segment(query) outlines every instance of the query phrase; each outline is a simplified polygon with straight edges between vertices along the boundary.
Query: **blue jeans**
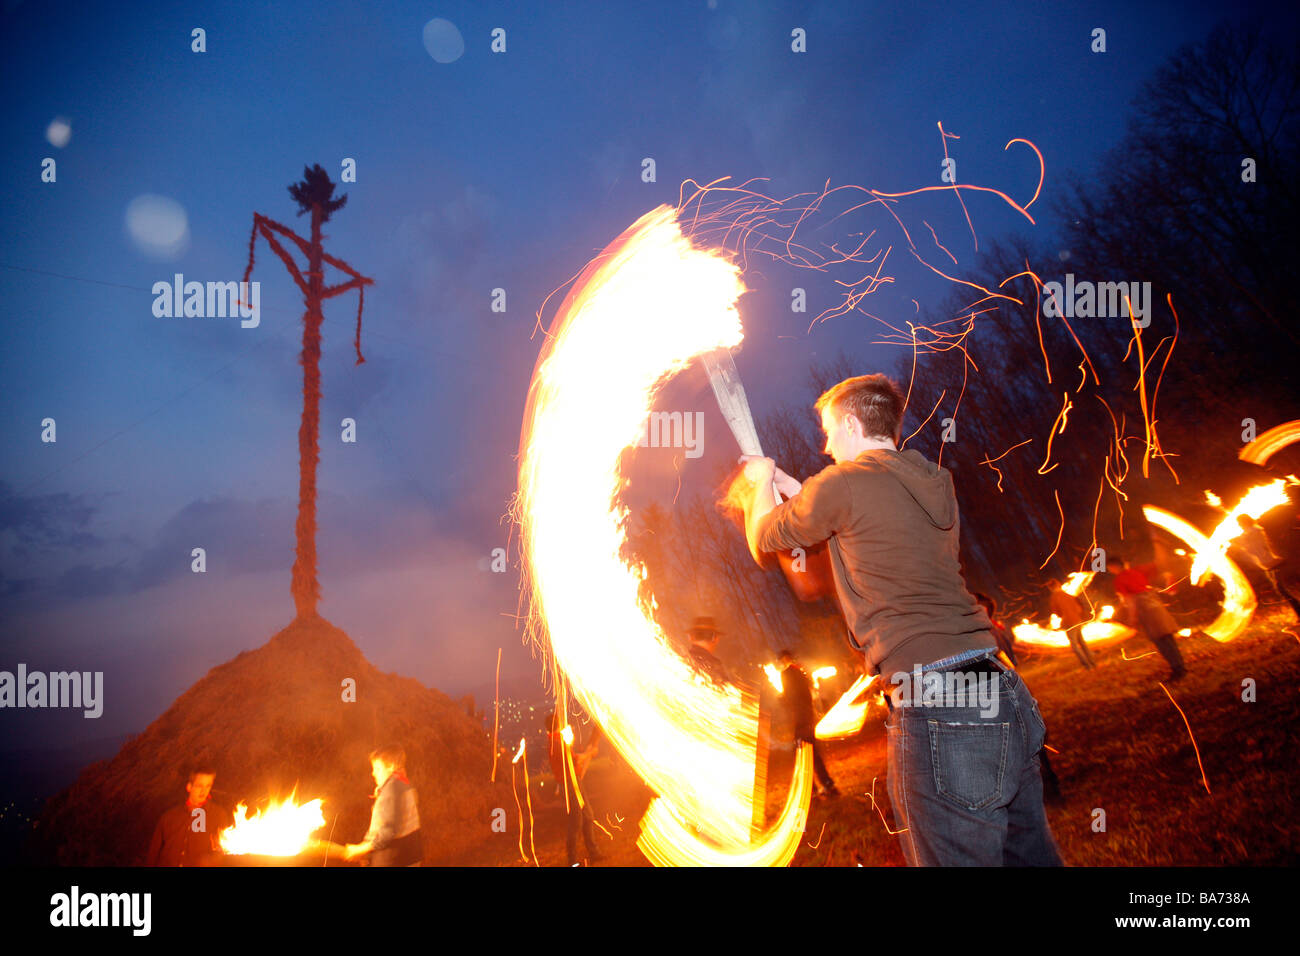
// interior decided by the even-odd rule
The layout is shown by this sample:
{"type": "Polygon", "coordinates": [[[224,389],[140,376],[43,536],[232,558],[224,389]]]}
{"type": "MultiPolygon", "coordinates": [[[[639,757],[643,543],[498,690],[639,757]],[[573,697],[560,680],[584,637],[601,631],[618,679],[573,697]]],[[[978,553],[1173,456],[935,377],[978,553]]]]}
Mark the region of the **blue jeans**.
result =
{"type": "MultiPolygon", "coordinates": [[[[955,701],[941,700],[943,706],[893,705],[886,725],[888,736],[888,788],[905,858],[911,866],[1063,866],[1045,815],[1038,754],[1043,745],[1046,729],[1035,701],[1018,674],[993,661],[1000,673],[980,675],[998,686],[996,714],[977,706],[947,706],[955,701]]],[[[937,669],[960,671],[972,661],[937,669]]]]}

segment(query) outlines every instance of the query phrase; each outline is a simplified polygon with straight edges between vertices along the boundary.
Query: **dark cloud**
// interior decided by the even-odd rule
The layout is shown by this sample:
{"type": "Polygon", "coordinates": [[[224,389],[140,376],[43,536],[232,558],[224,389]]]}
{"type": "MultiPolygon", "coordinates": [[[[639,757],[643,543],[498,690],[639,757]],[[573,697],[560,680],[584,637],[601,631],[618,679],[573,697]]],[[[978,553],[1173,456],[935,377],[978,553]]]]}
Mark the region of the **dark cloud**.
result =
{"type": "MultiPolygon", "coordinates": [[[[110,563],[96,564],[82,561],[57,573],[51,583],[60,599],[78,599],[139,592],[192,574],[193,548],[205,549],[206,573],[222,579],[244,574],[287,574],[295,558],[297,503],[286,499],[243,500],[227,497],[213,497],[190,502],[165,522],[149,546],[110,563]]],[[[363,573],[420,559],[440,549],[447,535],[460,533],[441,525],[434,512],[447,504],[409,481],[381,488],[364,497],[349,497],[323,491],[319,497],[317,547],[322,570],[344,575],[363,573]]],[[[20,595],[41,589],[41,579],[0,577],[0,594],[20,595]]],[[[503,528],[498,539],[488,536],[470,547],[485,554],[505,540],[503,528]]]]}
{"type": "Polygon", "coordinates": [[[73,495],[63,492],[49,494],[27,495],[16,494],[9,483],[0,481],[0,536],[12,536],[15,551],[21,554],[33,549],[86,548],[100,545],[102,540],[86,529],[97,513],[97,506],[90,504],[83,495],[73,495]]]}

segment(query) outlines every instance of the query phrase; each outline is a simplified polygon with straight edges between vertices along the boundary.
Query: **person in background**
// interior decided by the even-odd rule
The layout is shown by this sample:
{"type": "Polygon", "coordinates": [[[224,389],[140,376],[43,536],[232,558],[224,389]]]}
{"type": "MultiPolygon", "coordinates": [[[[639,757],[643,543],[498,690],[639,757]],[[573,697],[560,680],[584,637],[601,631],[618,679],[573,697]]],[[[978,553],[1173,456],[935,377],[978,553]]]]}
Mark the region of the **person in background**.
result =
{"type": "Polygon", "coordinates": [[[800,743],[807,742],[812,746],[815,776],[817,784],[817,796],[838,797],[839,793],[825,765],[822,743],[816,738],[812,680],[789,650],[781,650],[779,659],[782,670],[782,701],[793,720],[793,732],[796,749],[800,743]]]}
{"type": "Polygon", "coordinates": [[[564,802],[567,820],[566,847],[569,867],[576,866],[580,862],[577,851],[578,837],[580,832],[587,852],[588,864],[605,859],[598,847],[594,830],[595,824],[594,813],[587,795],[582,789],[581,784],[587,769],[599,749],[599,730],[595,730],[585,749],[581,751],[569,751],[572,762],[572,773],[566,759],[567,743],[564,738],[565,725],[560,724],[556,713],[551,713],[547,719],[550,763],[560,797],[564,802]]]}
{"type": "Polygon", "coordinates": [[[1050,612],[1060,617],[1060,628],[1066,635],[1072,649],[1082,665],[1087,669],[1094,669],[1096,665],[1082,633],[1083,626],[1089,619],[1080,604],[1078,598],[1064,591],[1062,581],[1054,578],[1048,582],[1050,594],[1049,602],[1050,612]]]}
{"type": "Polygon", "coordinates": [[[1276,592],[1288,602],[1297,618],[1300,622],[1300,577],[1294,564],[1275,551],[1270,538],[1261,524],[1249,515],[1242,513],[1236,518],[1242,533],[1234,543],[1249,556],[1251,560],[1265,575],[1276,592]]]}
{"type": "Polygon", "coordinates": [[[424,857],[416,791],[407,778],[405,769],[406,755],[402,747],[388,746],[373,751],[370,755],[372,774],[376,787],[369,829],[360,843],[346,845],[343,858],[351,860],[368,855],[371,866],[420,866],[424,857]]]}
{"type": "Polygon", "coordinates": [[[191,771],[186,782],[187,801],[183,804],[173,807],[164,813],[156,825],[146,857],[146,866],[212,866],[221,854],[219,835],[221,830],[233,825],[233,818],[228,810],[211,800],[210,796],[215,780],[215,771],[204,765],[191,771]]]}
{"type": "Polygon", "coordinates": [[[1181,680],[1186,674],[1186,667],[1174,635],[1178,625],[1150,585],[1150,578],[1158,572],[1155,565],[1130,566],[1122,556],[1112,555],[1110,564],[1115,573],[1114,582],[1115,593],[1122,605],[1120,621],[1140,632],[1152,642],[1170,666],[1171,672],[1170,682],[1181,680]]]}
{"type": "Polygon", "coordinates": [[[688,632],[691,642],[690,657],[696,667],[711,678],[716,683],[725,684],[731,681],[728,672],[715,653],[722,633],[717,627],[712,617],[702,616],[695,618],[688,632]]]}

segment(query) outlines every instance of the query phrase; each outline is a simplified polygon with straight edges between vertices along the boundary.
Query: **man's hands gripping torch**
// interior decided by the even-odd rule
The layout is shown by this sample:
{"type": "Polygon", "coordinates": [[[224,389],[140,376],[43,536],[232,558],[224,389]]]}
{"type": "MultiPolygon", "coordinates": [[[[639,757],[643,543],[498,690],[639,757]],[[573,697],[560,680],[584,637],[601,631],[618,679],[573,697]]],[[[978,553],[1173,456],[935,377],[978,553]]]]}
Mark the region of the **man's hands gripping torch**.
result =
{"type": "MultiPolygon", "coordinates": [[[[740,459],[753,490],[744,501],[746,539],[752,556],[761,567],[764,554],[757,548],[757,527],[762,518],[785,499],[798,495],[802,484],[777,467],[772,459],[763,456],[744,389],[729,350],[724,349],[703,355],[703,362],[720,409],[743,454],[740,459]]],[[[808,602],[830,594],[828,557],[824,545],[799,556],[798,563],[790,552],[777,552],[778,562],[799,599],[808,602]]]]}
{"type": "Polygon", "coordinates": [[[771,510],[781,503],[782,497],[790,498],[799,493],[801,484],[776,466],[774,460],[760,455],[742,455],[739,461],[743,464],[746,478],[753,486],[753,493],[748,502],[745,511],[745,523],[746,537],[750,550],[756,561],[761,562],[762,555],[758,548],[758,525],[771,510]]]}

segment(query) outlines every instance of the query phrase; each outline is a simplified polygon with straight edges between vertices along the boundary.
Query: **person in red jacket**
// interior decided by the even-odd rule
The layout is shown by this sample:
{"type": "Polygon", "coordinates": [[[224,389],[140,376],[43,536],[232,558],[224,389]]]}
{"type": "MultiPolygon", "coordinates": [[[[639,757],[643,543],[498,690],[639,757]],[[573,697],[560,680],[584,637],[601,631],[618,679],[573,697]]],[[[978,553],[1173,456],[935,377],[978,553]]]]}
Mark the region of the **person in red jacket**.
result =
{"type": "Polygon", "coordinates": [[[215,780],[215,771],[202,766],[191,771],[186,784],[187,799],[184,804],[173,807],[164,813],[157,823],[146,857],[146,866],[212,866],[222,854],[218,837],[221,830],[233,825],[233,817],[228,810],[211,800],[210,796],[215,780]]]}
{"type": "Polygon", "coordinates": [[[1171,668],[1170,682],[1181,680],[1186,675],[1186,667],[1174,636],[1177,624],[1151,586],[1149,581],[1159,573],[1155,563],[1131,567],[1121,555],[1111,555],[1110,566],[1115,573],[1114,586],[1116,595],[1123,606],[1119,618],[1121,622],[1144,634],[1156,647],[1171,668]]]}

